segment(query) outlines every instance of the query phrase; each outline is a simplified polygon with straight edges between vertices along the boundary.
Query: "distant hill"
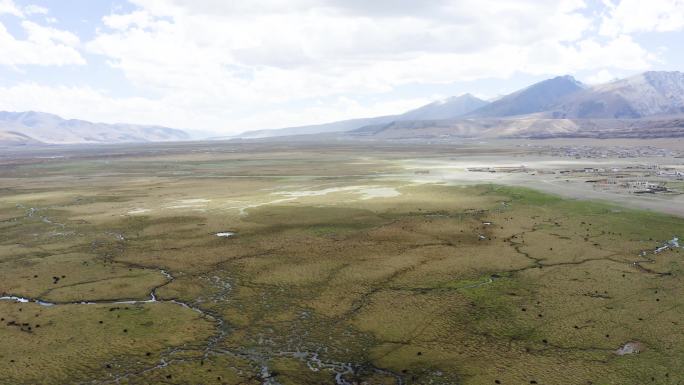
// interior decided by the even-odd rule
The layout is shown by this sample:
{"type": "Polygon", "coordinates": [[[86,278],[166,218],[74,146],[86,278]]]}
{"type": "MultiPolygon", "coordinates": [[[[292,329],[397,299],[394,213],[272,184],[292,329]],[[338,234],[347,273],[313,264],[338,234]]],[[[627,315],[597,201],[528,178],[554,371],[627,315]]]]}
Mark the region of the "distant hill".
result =
{"type": "Polygon", "coordinates": [[[372,118],[365,118],[346,120],[335,122],[315,125],[291,127],[275,129],[269,129],[249,131],[243,133],[237,136],[239,138],[263,138],[296,135],[301,135],[323,133],[340,132],[349,131],[364,126],[376,124],[382,124],[390,122],[396,119],[396,115],[384,116],[372,118]]]}
{"type": "Polygon", "coordinates": [[[0,131],[0,146],[10,146],[33,145],[40,144],[42,143],[30,137],[17,132],[9,131],[0,131]]]}
{"type": "Polygon", "coordinates": [[[0,144],[5,145],[52,144],[114,143],[141,142],[171,141],[186,140],[190,139],[189,134],[181,130],[158,126],[126,124],[116,124],[94,123],[82,120],[71,119],[67,120],[53,114],[31,111],[27,112],[0,112],[0,144]]]}
{"type": "Polygon", "coordinates": [[[455,119],[489,104],[489,103],[470,94],[463,94],[465,95],[451,97],[443,100],[437,101],[402,114],[396,117],[395,121],[430,120],[434,120],[455,119]]]}
{"type": "Polygon", "coordinates": [[[506,138],[647,138],[684,137],[684,118],[609,119],[564,119],[522,118],[516,119],[502,118],[417,121],[394,122],[384,125],[368,126],[346,133],[346,137],[352,139],[399,140],[430,140],[506,138]]]}
{"type": "Polygon", "coordinates": [[[467,118],[492,118],[507,117],[530,114],[545,111],[552,107],[562,100],[585,89],[584,85],[573,78],[572,76],[567,75],[557,77],[539,82],[528,87],[503,97],[485,106],[471,112],[466,115],[467,118]]]}
{"type": "Polygon", "coordinates": [[[402,121],[430,119],[454,119],[489,103],[469,94],[459,96],[451,97],[443,100],[434,102],[410,111],[397,115],[392,115],[369,118],[354,119],[315,125],[251,131],[238,135],[239,138],[261,138],[322,133],[341,132],[349,131],[370,125],[385,124],[397,121],[402,121]]]}
{"type": "Polygon", "coordinates": [[[550,117],[559,118],[599,118],[604,119],[639,118],[663,115],[675,115],[684,113],[684,72],[647,72],[635,76],[592,87],[564,98],[548,112],[550,117]]]}

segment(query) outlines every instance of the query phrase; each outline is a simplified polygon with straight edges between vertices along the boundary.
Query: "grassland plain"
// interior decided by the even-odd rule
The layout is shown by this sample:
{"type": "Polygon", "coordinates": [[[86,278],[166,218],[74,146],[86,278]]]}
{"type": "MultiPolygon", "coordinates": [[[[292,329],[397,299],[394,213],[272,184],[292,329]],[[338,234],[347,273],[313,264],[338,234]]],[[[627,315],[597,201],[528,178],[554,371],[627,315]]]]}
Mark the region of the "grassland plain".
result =
{"type": "Polygon", "coordinates": [[[566,200],[527,189],[487,185],[460,186],[416,183],[401,175],[397,160],[442,155],[445,149],[424,151],[372,146],[361,150],[339,146],[321,147],[198,145],[181,148],[110,149],[96,153],[83,150],[61,159],[27,158],[0,164],[0,296],[8,297],[0,303],[0,384],[548,384],[681,384],[684,380],[682,249],[666,242],[684,234],[684,219],[586,201],[566,200]],[[616,354],[627,343],[638,347],[639,353],[616,354]]]}

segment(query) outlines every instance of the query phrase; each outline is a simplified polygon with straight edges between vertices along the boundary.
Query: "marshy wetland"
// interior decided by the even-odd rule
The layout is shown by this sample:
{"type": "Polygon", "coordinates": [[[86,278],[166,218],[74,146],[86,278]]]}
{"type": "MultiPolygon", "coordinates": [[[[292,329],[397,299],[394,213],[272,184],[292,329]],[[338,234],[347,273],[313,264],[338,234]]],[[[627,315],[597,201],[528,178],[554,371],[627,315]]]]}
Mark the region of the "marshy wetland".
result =
{"type": "Polygon", "coordinates": [[[76,148],[49,148],[0,159],[0,334],[0,384],[612,384],[616,385],[677,384],[684,382],[684,296],[683,257],[684,217],[601,202],[571,199],[526,188],[524,180],[506,185],[472,178],[462,182],[423,168],[427,165],[482,154],[506,157],[533,156],[518,147],[429,146],[260,143],[198,143],[194,144],[76,148]]]}

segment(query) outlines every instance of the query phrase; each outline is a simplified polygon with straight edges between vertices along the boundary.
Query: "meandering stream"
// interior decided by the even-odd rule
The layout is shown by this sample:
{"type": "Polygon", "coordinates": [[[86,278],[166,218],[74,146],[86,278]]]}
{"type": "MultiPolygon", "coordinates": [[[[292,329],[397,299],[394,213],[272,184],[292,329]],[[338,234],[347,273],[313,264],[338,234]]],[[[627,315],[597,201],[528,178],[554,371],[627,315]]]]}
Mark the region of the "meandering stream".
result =
{"type": "MultiPolygon", "coordinates": [[[[70,305],[81,305],[85,306],[100,305],[129,305],[159,303],[170,303],[196,312],[214,322],[216,331],[213,336],[209,338],[203,349],[202,359],[206,359],[213,354],[228,354],[246,359],[259,365],[262,385],[280,385],[276,378],[271,372],[267,364],[271,356],[288,356],[304,362],[311,371],[316,372],[323,370],[330,371],[334,376],[336,385],[352,385],[352,381],[344,378],[355,374],[365,366],[351,363],[328,361],[322,360],[317,352],[297,351],[298,352],[285,351],[268,353],[264,355],[252,353],[236,352],[218,348],[219,343],[227,333],[225,322],[220,315],[202,309],[189,303],[173,299],[158,299],[156,290],[169,284],[175,280],[175,276],[163,269],[158,269],[159,273],[166,278],[165,282],[152,288],[147,299],[128,299],[62,302],[51,302],[41,298],[26,297],[19,294],[2,293],[0,301],[19,303],[33,303],[46,307],[70,305]]],[[[171,364],[198,360],[184,358],[168,359],[168,355],[184,348],[171,348],[163,354],[158,363],[152,366],[134,371],[125,372],[108,379],[91,381],[84,383],[101,385],[105,384],[118,383],[129,378],[167,367],[171,364]]],[[[403,385],[403,380],[400,375],[389,371],[371,366],[365,368],[394,378],[397,385],[403,385]]],[[[39,215],[42,222],[65,229],[67,225],[50,220],[47,216],[39,215]]],[[[42,209],[34,208],[28,208],[22,205],[16,206],[27,210],[26,218],[34,217],[42,209]]],[[[215,235],[226,237],[234,236],[234,232],[223,232],[215,235]]],[[[117,240],[122,242],[126,240],[122,234],[114,234],[117,240]]]]}

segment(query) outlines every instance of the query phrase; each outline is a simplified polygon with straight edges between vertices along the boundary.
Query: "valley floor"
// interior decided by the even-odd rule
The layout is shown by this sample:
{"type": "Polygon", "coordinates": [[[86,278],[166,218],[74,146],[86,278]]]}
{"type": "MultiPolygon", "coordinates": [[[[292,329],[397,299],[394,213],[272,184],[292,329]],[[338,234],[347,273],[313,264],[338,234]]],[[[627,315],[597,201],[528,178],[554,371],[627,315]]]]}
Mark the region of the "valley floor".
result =
{"type": "Polygon", "coordinates": [[[684,232],[680,172],[684,167],[680,143],[521,141],[448,145],[372,144],[204,143],[134,146],[49,148],[2,153],[0,163],[0,384],[357,384],[677,384],[684,381],[682,242],[684,232]]]}

